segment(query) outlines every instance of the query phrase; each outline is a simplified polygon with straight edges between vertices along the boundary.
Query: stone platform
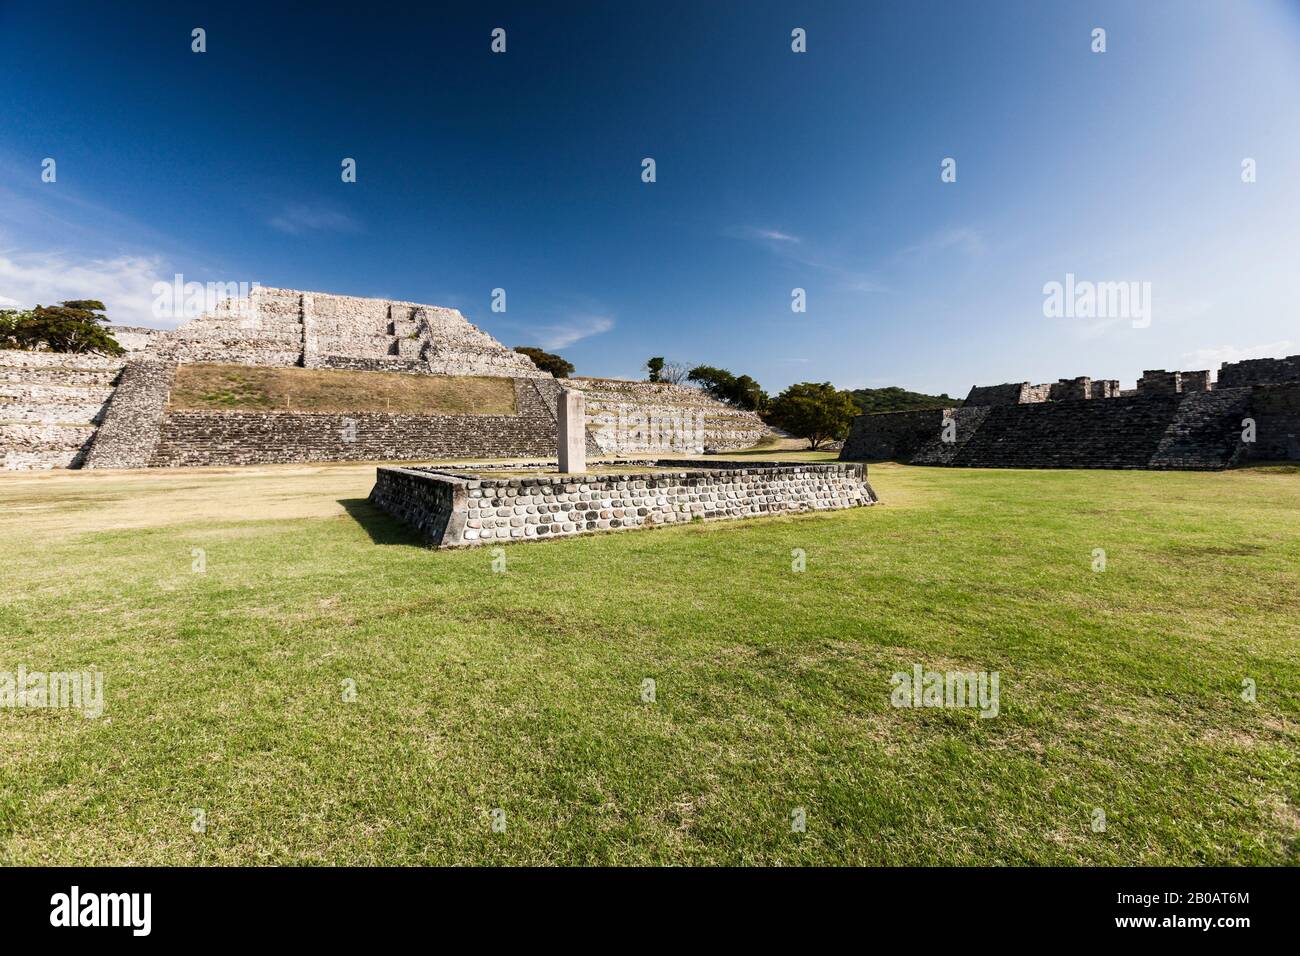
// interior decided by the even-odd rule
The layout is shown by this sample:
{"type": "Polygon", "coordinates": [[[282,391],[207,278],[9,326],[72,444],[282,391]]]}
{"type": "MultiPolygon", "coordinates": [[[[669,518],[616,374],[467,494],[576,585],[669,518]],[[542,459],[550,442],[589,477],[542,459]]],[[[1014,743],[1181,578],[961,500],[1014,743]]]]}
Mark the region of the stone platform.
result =
{"type": "Polygon", "coordinates": [[[378,507],[419,531],[430,546],[444,548],[533,540],[673,524],[869,506],[878,502],[862,464],[777,462],[693,461],[655,460],[654,470],[570,475],[547,473],[516,477],[497,477],[427,468],[380,467],[369,499],[378,507]]]}

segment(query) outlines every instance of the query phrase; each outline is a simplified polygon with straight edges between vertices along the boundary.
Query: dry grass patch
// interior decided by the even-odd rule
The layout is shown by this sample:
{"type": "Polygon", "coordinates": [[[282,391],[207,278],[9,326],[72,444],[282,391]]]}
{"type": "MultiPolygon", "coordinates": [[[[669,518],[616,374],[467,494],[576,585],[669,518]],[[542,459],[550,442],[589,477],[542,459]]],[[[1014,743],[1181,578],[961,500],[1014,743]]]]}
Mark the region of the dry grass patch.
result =
{"type": "Polygon", "coordinates": [[[256,367],[214,364],[180,365],[170,397],[171,410],[283,410],[315,412],[382,412],[437,415],[505,415],[517,412],[513,382],[510,378],[477,376],[440,376],[343,370],[256,367]]]}

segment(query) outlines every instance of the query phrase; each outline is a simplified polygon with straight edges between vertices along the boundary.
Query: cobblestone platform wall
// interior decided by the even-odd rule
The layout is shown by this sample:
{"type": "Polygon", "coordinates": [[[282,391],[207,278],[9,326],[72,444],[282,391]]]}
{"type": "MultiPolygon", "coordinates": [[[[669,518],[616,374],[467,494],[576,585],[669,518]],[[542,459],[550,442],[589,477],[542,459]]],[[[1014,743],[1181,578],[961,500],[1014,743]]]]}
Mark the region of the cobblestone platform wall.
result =
{"type": "MultiPolygon", "coordinates": [[[[841,509],[876,504],[877,498],[866,479],[866,467],[858,464],[711,462],[707,468],[624,474],[552,475],[518,478],[497,478],[429,469],[379,468],[370,498],[375,505],[417,529],[430,544],[439,547],[468,546],[658,526],[697,520],[723,520],[774,514],[841,509]]],[[[661,459],[658,466],[680,469],[682,462],[661,459]]]]}

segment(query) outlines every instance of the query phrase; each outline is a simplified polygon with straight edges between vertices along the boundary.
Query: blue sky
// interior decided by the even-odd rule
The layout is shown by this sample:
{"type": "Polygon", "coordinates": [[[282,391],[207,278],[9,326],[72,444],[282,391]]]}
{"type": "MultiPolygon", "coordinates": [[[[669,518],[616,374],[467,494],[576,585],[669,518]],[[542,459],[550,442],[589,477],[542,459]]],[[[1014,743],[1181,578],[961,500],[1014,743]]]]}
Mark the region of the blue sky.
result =
{"type": "Polygon", "coordinates": [[[1287,2],[673,3],[459,4],[402,14],[354,3],[337,13],[268,11],[264,5],[0,3],[0,299],[25,305],[67,297],[105,297],[115,321],[150,325],[150,288],[157,279],[246,282],[452,305],[509,345],[550,345],[587,373],[635,377],[650,354],[751,373],[771,391],[801,379],[963,394],[972,384],[1089,375],[1133,382],[1144,368],[1203,368],[1240,357],[1300,352],[1300,6],[1287,2]],[[1043,286],[1070,273],[1087,280],[1151,282],[1151,323],[1043,316],[1043,286]],[[490,312],[491,289],[506,289],[508,312],[490,312]],[[192,28],[207,30],[207,53],[190,52],[192,28]],[[492,28],[506,29],[507,53],[489,51],[492,28]],[[341,182],[342,158],[357,159],[357,183],[341,182]],[[790,51],[792,28],[807,30],[807,53],[790,51]],[[791,312],[791,289],[807,289],[807,312],[791,312]],[[940,182],[943,158],[957,159],[957,182],[940,182]],[[656,159],[657,182],[641,182],[642,158],[656,159]],[[57,160],[57,182],[41,182],[43,158],[57,160]],[[1106,53],[1091,52],[1093,28],[1106,29],[1106,53]],[[1242,183],[1242,159],[1256,160],[1257,181],[1242,183]]]}

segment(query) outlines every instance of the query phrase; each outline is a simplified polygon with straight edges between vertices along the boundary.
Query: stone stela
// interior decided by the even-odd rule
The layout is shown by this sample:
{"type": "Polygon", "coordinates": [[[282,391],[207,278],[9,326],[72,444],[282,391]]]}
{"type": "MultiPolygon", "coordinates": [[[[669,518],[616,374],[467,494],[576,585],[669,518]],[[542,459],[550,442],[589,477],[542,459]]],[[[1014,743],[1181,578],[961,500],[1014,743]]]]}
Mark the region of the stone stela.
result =
{"type": "Polygon", "coordinates": [[[563,388],[557,398],[558,454],[559,472],[567,474],[586,472],[585,396],[580,392],[563,388]]]}

